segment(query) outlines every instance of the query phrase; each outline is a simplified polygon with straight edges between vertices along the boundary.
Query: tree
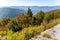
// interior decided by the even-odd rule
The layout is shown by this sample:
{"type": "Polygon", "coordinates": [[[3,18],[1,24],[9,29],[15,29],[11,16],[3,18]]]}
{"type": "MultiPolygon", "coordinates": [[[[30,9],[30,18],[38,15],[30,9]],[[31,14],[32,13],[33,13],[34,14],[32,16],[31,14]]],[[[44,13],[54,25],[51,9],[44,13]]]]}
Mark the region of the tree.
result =
{"type": "Polygon", "coordinates": [[[39,24],[43,21],[44,17],[44,13],[45,12],[41,11],[34,15],[34,16],[37,20],[36,19],[37,24],[41,25],[39,24]]]}
{"type": "Polygon", "coordinates": [[[31,9],[29,7],[26,14],[26,16],[31,17],[32,17],[33,14],[32,13],[31,9]]]}

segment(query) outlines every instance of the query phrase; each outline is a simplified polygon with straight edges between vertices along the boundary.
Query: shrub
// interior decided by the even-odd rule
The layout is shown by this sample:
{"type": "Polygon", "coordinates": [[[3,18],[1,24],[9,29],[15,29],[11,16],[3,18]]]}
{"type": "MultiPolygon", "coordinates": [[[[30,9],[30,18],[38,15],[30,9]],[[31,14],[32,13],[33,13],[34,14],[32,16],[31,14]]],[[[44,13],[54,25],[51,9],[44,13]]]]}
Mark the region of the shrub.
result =
{"type": "Polygon", "coordinates": [[[13,20],[7,25],[7,29],[12,30],[14,32],[21,30],[22,28],[17,25],[16,26],[14,20],[13,20]]]}
{"type": "Polygon", "coordinates": [[[10,22],[10,18],[2,18],[0,21],[0,26],[4,26],[8,24],[10,22]]]}
{"type": "Polygon", "coordinates": [[[50,38],[52,37],[48,34],[46,32],[43,36],[43,37],[50,38]]]}
{"type": "Polygon", "coordinates": [[[40,26],[35,27],[37,26],[32,27],[34,26],[32,26],[27,28],[21,29],[23,30],[19,32],[19,31],[14,33],[12,32],[7,31],[7,35],[6,35],[1,39],[3,40],[7,40],[5,39],[10,40],[28,40],[33,37],[39,34],[41,33],[39,32],[43,32],[39,30],[43,30],[44,32],[43,25],[40,26]]]}
{"type": "Polygon", "coordinates": [[[33,36],[33,34],[31,33],[27,33],[29,32],[25,33],[25,40],[28,40],[32,38],[33,36]]]}

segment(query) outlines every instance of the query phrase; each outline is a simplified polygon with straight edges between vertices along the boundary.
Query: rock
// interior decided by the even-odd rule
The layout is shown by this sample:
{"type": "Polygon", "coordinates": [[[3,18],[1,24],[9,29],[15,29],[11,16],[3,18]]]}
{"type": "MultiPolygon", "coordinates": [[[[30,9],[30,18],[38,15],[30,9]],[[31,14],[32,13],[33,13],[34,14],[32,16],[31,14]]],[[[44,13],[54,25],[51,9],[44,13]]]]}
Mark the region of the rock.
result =
{"type": "Polygon", "coordinates": [[[34,39],[35,40],[52,40],[57,39],[55,40],[60,40],[60,24],[57,25],[52,28],[45,31],[40,34],[42,35],[38,35],[38,36],[33,38],[32,40],[34,39]],[[43,37],[44,33],[45,35],[46,33],[50,35],[51,37],[52,38],[47,38],[43,37]]]}

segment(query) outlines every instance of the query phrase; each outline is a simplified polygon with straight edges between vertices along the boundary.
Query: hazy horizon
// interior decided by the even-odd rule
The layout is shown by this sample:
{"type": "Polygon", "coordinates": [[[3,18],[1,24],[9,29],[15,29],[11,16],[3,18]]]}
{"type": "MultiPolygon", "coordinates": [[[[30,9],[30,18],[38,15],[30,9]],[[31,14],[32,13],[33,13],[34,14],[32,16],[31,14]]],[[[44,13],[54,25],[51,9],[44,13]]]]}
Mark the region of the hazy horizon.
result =
{"type": "MultiPolygon", "coordinates": [[[[10,5],[12,6],[0,6],[1,7],[15,7],[15,5],[10,5]]],[[[33,7],[35,5],[31,6],[25,6],[28,7],[33,7]]],[[[44,6],[47,7],[53,7],[51,6],[44,6]]],[[[43,7],[41,6],[35,6],[38,7],[43,7]]],[[[18,7],[17,5],[16,7],[18,7]]],[[[21,5],[21,7],[22,7],[22,6],[21,5]]]]}

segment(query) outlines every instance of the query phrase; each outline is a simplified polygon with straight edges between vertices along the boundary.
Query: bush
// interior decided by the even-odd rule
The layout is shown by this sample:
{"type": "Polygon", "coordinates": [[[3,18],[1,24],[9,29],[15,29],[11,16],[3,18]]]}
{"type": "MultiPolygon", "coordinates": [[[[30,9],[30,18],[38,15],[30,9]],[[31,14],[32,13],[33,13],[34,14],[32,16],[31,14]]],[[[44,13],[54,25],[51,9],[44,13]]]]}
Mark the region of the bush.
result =
{"type": "Polygon", "coordinates": [[[39,32],[43,32],[39,30],[43,30],[44,31],[43,27],[45,26],[42,25],[40,26],[35,27],[37,26],[32,27],[34,26],[32,26],[27,28],[21,29],[23,30],[19,32],[19,31],[14,33],[12,32],[7,31],[7,35],[6,35],[1,39],[3,40],[7,40],[5,39],[10,40],[28,40],[33,37],[39,34],[41,33],[39,32]]]}
{"type": "Polygon", "coordinates": [[[4,26],[8,24],[10,22],[10,18],[2,18],[0,21],[0,26],[4,26]]]}
{"type": "Polygon", "coordinates": [[[7,31],[5,30],[6,31],[1,30],[0,33],[1,36],[7,35],[7,31]]]}
{"type": "Polygon", "coordinates": [[[52,37],[48,34],[46,32],[43,36],[43,37],[50,38],[52,37]]]}
{"type": "Polygon", "coordinates": [[[43,23],[44,15],[45,13],[42,11],[38,12],[37,14],[33,15],[36,19],[35,23],[39,25],[41,24],[42,21],[43,23]]]}
{"type": "Polygon", "coordinates": [[[29,32],[25,33],[25,40],[28,40],[32,38],[33,37],[34,37],[32,33],[27,33],[29,32]]]}
{"type": "Polygon", "coordinates": [[[7,29],[12,30],[14,32],[18,31],[22,29],[22,27],[19,27],[17,24],[16,26],[14,20],[13,20],[7,25],[7,29]]]}

